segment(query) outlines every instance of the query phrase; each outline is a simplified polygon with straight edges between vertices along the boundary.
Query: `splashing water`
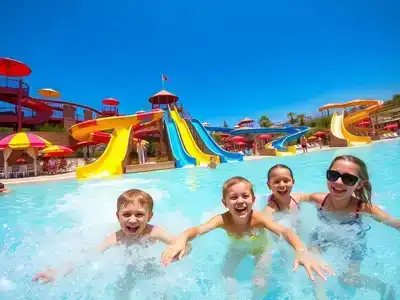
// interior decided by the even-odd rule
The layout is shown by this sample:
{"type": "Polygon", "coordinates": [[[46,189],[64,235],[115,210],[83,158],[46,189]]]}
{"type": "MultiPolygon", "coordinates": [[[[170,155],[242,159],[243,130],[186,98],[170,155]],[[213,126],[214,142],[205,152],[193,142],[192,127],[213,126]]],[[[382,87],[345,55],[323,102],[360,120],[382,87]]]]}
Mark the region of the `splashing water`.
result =
{"type": "MultiPolygon", "coordinates": [[[[266,203],[269,191],[265,185],[267,170],[274,164],[283,162],[293,169],[296,181],[294,191],[301,192],[326,191],[324,173],[333,157],[340,154],[355,154],[367,162],[373,186],[373,202],[395,216],[400,216],[400,208],[397,202],[400,192],[400,183],[394,175],[400,164],[397,154],[400,148],[400,142],[393,141],[369,146],[286,157],[220,165],[217,169],[195,168],[128,175],[120,179],[83,181],[68,181],[19,186],[14,187],[15,192],[0,197],[0,238],[3,242],[0,252],[0,299],[226,299],[226,283],[221,274],[221,266],[230,240],[222,230],[214,231],[193,241],[193,251],[189,256],[167,268],[161,266],[160,257],[166,245],[158,244],[144,248],[140,246],[116,247],[100,254],[95,251],[98,244],[111,232],[120,229],[115,215],[116,198],[127,189],[140,188],[151,194],[155,201],[154,216],[150,223],[164,227],[176,236],[189,227],[206,221],[214,215],[226,211],[221,202],[223,182],[230,177],[238,175],[246,177],[254,184],[256,192],[256,209],[261,210],[266,203]],[[68,261],[78,267],[69,275],[59,279],[53,284],[43,285],[30,281],[34,275],[48,266],[63,269],[68,261]]],[[[368,230],[366,255],[362,263],[361,273],[375,276],[384,282],[398,287],[398,272],[400,263],[396,260],[400,237],[395,230],[366,218],[372,230],[368,230]]],[[[313,284],[308,280],[304,269],[292,274],[293,251],[281,239],[273,238],[275,248],[272,265],[268,280],[267,298],[282,299],[313,299],[313,284]]],[[[365,288],[354,289],[341,284],[338,278],[329,278],[325,285],[330,299],[376,299],[380,295],[365,288]]],[[[239,286],[238,299],[251,298],[254,260],[247,256],[237,269],[237,278],[239,286]]],[[[320,224],[314,207],[304,204],[299,215],[301,222],[297,230],[304,242],[309,243],[309,233],[320,224]]],[[[324,254],[324,259],[334,267],[337,273],[346,272],[347,264],[342,249],[333,247],[324,254]]],[[[282,216],[281,223],[290,226],[290,216],[282,216]]],[[[352,238],[343,233],[343,238],[352,238]]],[[[338,234],[340,228],[334,228],[338,234]]]]}

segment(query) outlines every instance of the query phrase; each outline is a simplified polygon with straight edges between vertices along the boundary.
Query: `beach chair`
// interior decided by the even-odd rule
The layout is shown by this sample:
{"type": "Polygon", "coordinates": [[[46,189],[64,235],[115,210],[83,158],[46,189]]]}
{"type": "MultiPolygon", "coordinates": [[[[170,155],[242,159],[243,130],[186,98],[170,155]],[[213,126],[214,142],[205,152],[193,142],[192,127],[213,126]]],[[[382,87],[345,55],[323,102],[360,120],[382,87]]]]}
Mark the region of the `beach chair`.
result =
{"type": "Polygon", "coordinates": [[[30,174],[34,174],[34,168],[33,164],[29,164],[28,167],[27,171],[27,175],[30,176],[30,174]]]}
{"type": "Polygon", "coordinates": [[[23,177],[23,173],[24,172],[20,171],[20,166],[16,165],[17,166],[12,166],[12,169],[11,174],[14,178],[18,178],[18,174],[19,175],[21,174],[23,177]]]}
{"type": "Polygon", "coordinates": [[[0,177],[3,178],[5,177],[5,174],[4,167],[0,167],[0,177]]]}

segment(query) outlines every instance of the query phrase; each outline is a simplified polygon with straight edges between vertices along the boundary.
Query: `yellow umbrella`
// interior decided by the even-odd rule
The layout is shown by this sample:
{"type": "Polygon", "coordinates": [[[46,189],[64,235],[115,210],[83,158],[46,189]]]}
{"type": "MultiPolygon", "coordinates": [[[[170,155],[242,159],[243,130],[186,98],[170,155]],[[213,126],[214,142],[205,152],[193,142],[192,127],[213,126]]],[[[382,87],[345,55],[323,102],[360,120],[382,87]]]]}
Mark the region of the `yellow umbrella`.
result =
{"type": "Polygon", "coordinates": [[[50,88],[42,88],[44,89],[40,89],[36,92],[39,92],[37,93],[45,97],[52,98],[57,98],[61,97],[61,93],[60,92],[50,88]]]}

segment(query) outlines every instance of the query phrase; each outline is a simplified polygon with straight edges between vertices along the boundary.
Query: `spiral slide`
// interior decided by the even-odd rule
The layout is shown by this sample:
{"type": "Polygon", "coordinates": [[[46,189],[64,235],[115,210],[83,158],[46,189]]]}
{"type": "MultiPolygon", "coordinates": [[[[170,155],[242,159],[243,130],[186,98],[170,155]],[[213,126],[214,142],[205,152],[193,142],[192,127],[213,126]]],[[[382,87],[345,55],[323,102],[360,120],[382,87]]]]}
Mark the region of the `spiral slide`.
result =
{"type": "Polygon", "coordinates": [[[203,125],[200,121],[196,119],[191,119],[193,120],[188,120],[193,126],[208,149],[214,154],[220,156],[221,162],[242,161],[243,161],[243,155],[239,153],[229,152],[221,148],[209,134],[203,125]]]}
{"type": "Polygon", "coordinates": [[[292,146],[287,147],[283,145],[293,140],[297,139],[303,135],[308,131],[309,131],[309,127],[303,126],[292,126],[291,125],[284,127],[279,127],[257,128],[241,128],[233,130],[229,132],[231,135],[252,134],[286,134],[284,137],[277,139],[272,142],[267,144],[267,147],[272,148],[276,150],[276,156],[283,156],[296,154],[296,149],[292,146]]]}
{"type": "Polygon", "coordinates": [[[105,151],[103,153],[100,158],[88,165],[76,168],[76,179],[93,178],[98,178],[116,175],[121,175],[123,172],[123,168],[122,163],[125,158],[129,142],[130,132],[133,126],[141,124],[146,124],[160,120],[163,116],[164,111],[160,110],[146,113],[124,116],[102,118],[86,121],[73,126],[70,129],[71,134],[77,141],[85,141],[90,139],[91,133],[96,132],[113,129],[110,140],[105,151]]]}
{"type": "Polygon", "coordinates": [[[346,128],[346,127],[365,119],[369,117],[370,114],[378,110],[383,105],[384,101],[380,100],[354,100],[345,103],[339,104],[328,104],[323,106],[318,110],[321,111],[332,109],[343,109],[342,113],[335,112],[332,117],[331,122],[331,132],[335,139],[336,139],[336,143],[340,142],[344,145],[351,146],[360,145],[364,144],[371,143],[371,138],[367,136],[359,136],[351,134],[346,128]],[[348,107],[352,107],[354,106],[365,106],[366,108],[362,110],[351,113],[344,117],[344,109],[348,107]]]}
{"type": "MultiPolygon", "coordinates": [[[[189,155],[196,159],[196,165],[208,165],[212,156],[204,153],[200,149],[197,145],[185,121],[179,114],[176,107],[171,110],[168,108],[170,112],[172,120],[173,120],[177,127],[182,141],[189,155]]],[[[219,156],[214,156],[217,163],[221,162],[219,156]]]]}

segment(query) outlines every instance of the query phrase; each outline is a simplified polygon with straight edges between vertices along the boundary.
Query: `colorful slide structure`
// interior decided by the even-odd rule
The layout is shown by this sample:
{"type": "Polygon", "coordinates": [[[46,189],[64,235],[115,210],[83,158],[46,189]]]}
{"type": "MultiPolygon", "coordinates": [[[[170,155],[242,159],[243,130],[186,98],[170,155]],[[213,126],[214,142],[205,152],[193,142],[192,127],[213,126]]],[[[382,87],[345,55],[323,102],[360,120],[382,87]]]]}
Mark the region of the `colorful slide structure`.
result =
{"type": "Polygon", "coordinates": [[[283,137],[277,139],[266,145],[269,148],[276,149],[276,155],[279,156],[292,155],[297,153],[295,147],[290,146],[288,147],[284,145],[291,141],[299,138],[303,135],[308,131],[309,131],[309,127],[303,126],[295,126],[287,125],[286,127],[250,128],[240,128],[229,131],[229,134],[233,135],[252,134],[287,134],[283,137]]]}
{"type": "MultiPolygon", "coordinates": [[[[177,128],[182,142],[188,154],[196,160],[196,165],[208,165],[212,156],[204,153],[200,149],[196,143],[184,119],[180,116],[178,111],[176,107],[172,109],[168,108],[171,117],[175,124],[177,128]]],[[[214,156],[217,163],[221,162],[219,156],[214,156]]]]}
{"type": "Polygon", "coordinates": [[[192,125],[210,152],[214,154],[219,156],[221,160],[221,162],[242,161],[243,161],[243,155],[239,153],[229,152],[221,148],[210,135],[200,121],[196,119],[191,119],[193,120],[188,120],[192,125]]]}
{"type": "Polygon", "coordinates": [[[350,126],[369,117],[370,114],[378,110],[383,104],[383,100],[354,100],[345,103],[339,104],[328,104],[321,107],[318,111],[322,111],[332,109],[342,109],[341,113],[335,112],[334,113],[331,120],[331,132],[334,138],[332,141],[332,145],[339,144],[337,145],[351,146],[360,145],[364,144],[371,143],[371,138],[367,136],[358,136],[350,133],[346,127],[350,126]],[[345,116],[343,111],[348,107],[354,107],[357,106],[361,106],[365,107],[364,109],[351,113],[345,116]]]}
{"type": "Polygon", "coordinates": [[[75,125],[70,128],[70,132],[75,139],[79,141],[84,141],[89,140],[91,133],[113,129],[110,140],[105,151],[103,153],[100,158],[88,165],[76,168],[76,178],[80,179],[87,178],[98,178],[116,175],[121,175],[123,172],[123,168],[122,164],[126,155],[129,143],[130,132],[133,126],[141,124],[148,124],[152,122],[160,120],[163,116],[164,112],[160,110],[146,113],[124,116],[102,118],[86,121],[75,125]]]}
{"type": "Polygon", "coordinates": [[[181,167],[192,166],[196,166],[196,159],[188,154],[185,149],[179,135],[178,130],[174,122],[169,114],[164,116],[164,120],[165,126],[167,130],[170,145],[172,153],[176,163],[176,167],[180,168],[181,167]]]}

